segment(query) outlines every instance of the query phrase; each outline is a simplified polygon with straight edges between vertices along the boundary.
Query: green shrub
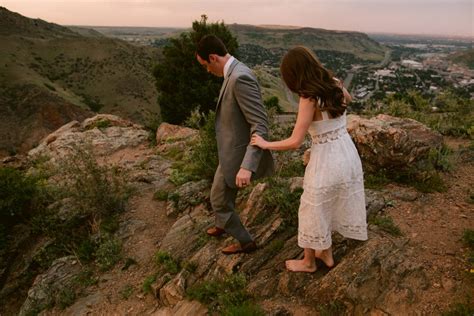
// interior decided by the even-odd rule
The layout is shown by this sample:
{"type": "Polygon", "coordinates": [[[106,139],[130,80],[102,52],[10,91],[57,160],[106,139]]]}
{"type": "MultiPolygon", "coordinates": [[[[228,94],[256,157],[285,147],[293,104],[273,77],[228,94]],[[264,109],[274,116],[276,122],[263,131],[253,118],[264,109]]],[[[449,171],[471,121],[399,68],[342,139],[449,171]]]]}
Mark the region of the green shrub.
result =
{"type": "Polygon", "coordinates": [[[289,152],[282,152],[275,155],[277,162],[277,166],[276,175],[279,177],[286,178],[299,177],[303,177],[305,172],[305,165],[303,164],[303,160],[298,157],[296,159],[293,153],[288,151],[289,152]]]}
{"type": "Polygon", "coordinates": [[[474,230],[470,229],[465,229],[463,232],[462,241],[469,247],[474,249],[474,230]]]}
{"type": "Polygon", "coordinates": [[[265,314],[261,307],[251,302],[246,302],[242,305],[238,306],[232,306],[228,308],[227,309],[223,315],[228,316],[264,316],[265,314]]]}
{"type": "Polygon", "coordinates": [[[380,189],[387,184],[393,181],[394,182],[411,186],[424,193],[441,192],[446,192],[447,187],[439,171],[435,170],[428,162],[425,169],[412,167],[398,170],[380,169],[374,172],[369,172],[365,173],[364,178],[365,187],[371,189],[380,189]]]}
{"type": "Polygon", "coordinates": [[[276,96],[271,96],[273,97],[268,97],[268,98],[264,100],[264,105],[267,110],[274,109],[275,109],[276,113],[280,114],[281,112],[282,114],[283,110],[280,105],[279,102],[279,98],[276,96]]]}
{"type": "Polygon", "coordinates": [[[127,300],[133,293],[133,288],[130,284],[126,284],[120,291],[120,294],[123,299],[127,300]]]}
{"type": "Polygon", "coordinates": [[[157,130],[161,123],[161,119],[155,116],[154,116],[150,119],[148,119],[144,125],[145,128],[148,132],[148,142],[149,140],[151,146],[155,146],[157,145],[156,140],[156,134],[157,130]]]}
{"type": "Polygon", "coordinates": [[[445,316],[472,316],[474,313],[474,308],[471,306],[466,304],[460,303],[455,303],[457,304],[452,304],[449,311],[444,312],[442,315],[445,316]]]}
{"type": "Polygon", "coordinates": [[[115,167],[103,166],[99,165],[91,147],[86,146],[82,147],[76,146],[73,153],[64,160],[61,164],[64,177],[68,180],[66,189],[67,191],[66,195],[71,198],[77,211],[84,215],[93,217],[96,223],[109,215],[118,213],[124,210],[126,203],[132,192],[131,188],[127,183],[122,170],[115,167]]]}
{"type": "Polygon", "coordinates": [[[399,97],[393,96],[387,97],[382,101],[387,105],[371,114],[383,113],[399,117],[411,118],[416,120],[439,132],[444,135],[472,137],[472,126],[474,126],[474,100],[467,98],[461,96],[454,91],[448,90],[432,99],[422,96],[420,93],[413,91],[408,92],[406,96],[399,97]],[[431,106],[435,106],[439,108],[439,112],[431,112],[431,106]]]}
{"type": "Polygon", "coordinates": [[[282,248],[283,248],[285,243],[284,240],[279,239],[276,239],[272,240],[267,248],[268,253],[272,256],[273,256],[279,253],[282,248]]]}
{"type": "Polygon", "coordinates": [[[144,281],[142,287],[143,292],[146,293],[151,293],[152,290],[151,285],[156,281],[157,275],[155,274],[147,277],[144,281]]]}
{"type": "Polygon", "coordinates": [[[76,249],[76,254],[78,258],[81,262],[85,262],[85,263],[93,261],[95,257],[95,253],[97,249],[97,244],[93,242],[90,238],[84,238],[77,248],[76,249]]]}
{"type": "MultiPolygon", "coordinates": [[[[241,308],[244,310],[249,307],[249,303],[252,297],[245,289],[247,282],[244,276],[240,274],[234,274],[221,279],[206,281],[193,285],[187,289],[187,296],[192,299],[196,299],[202,303],[207,305],[211,313],[219,311],[222,315],[237,315],[235,314],[230,314],[241,308]],[[247,305],[247,308],[242,306],[247,305]]],[[[254,312],[255,308],[250,310],[254,312]]]]}
{"type": "Polygon", "coordinates": [[[377,226],[382,230],[390,234],[395,236],[399,236],[403,235],[399,227],[395,225],[391,217],[385,216],[373,216],[375,217],[369,218],[369,223],[373,224],[377,226]]]}
{"type": "Polygon", "coordinates": [[[191,273],[193,273],[197,270],[198,266],[199,265],[195,262],[192,262],[188,261],[183,264],[183,269],[191,273]]]}
{"type": "Polygon", "coordinates": [[[165,190],[159,190],[154,193],[153,198],[155,200],[162,201],[166,201],[168,198],[169,192],[165,190]]]}
{"type": "Polygon", "coordinates": [[[180,263],[178,262],[174,259],[172,257],[169,253],[163,251],[159,251],[155,254],[154,258],[157,265],[164,268],[165,270],[166,271],[172,274],[174,274],[178,273],[181,269],[180,263]]]}
{"type": "Polygon", "coordinates": [[[0,170],[0,218],[3,222],[8,221],[15,217],[27,216],[34,208],[41,189],[40,179],[29,176],[18,170],[7,167],[2,167],[0,170]]]}
{"type": "Polygon", "coordinates": [[[190,159],[190,173],[200,179],[206,178],[207,179],[212,180],[218,164],[218,156],[215,127],[215,112],[211,111],[205,118],[205,124],[199,129],[200,140],[194,147],[190,159]]]}
{"type": "Polygon", "coordinates": [[[287,181],[277,178],[268,178],[268,188],[263,193],[264,208],[271,211],[278,210],[283,220],[283,226],[290,229],[296,229],[298,223],[297,219],[300,199],[303,189],[299,188],[291,192],[287,181]]]}
{"type": "Polygon", "coordinates": [[[98,277],[94,275],[94,272],[88,267],[84,267],[83,269],[78,275],[75,279],[75,283],[82,286],[86,287],[94,285],[98,283],[98,277]]]}
{"type": "Polygon", "coordinates": [[[62,309],[64,309],[73,304],[76,298],[76,294],[74,290],[72,289],[65,289],[58,293],[58,294],[56,298],[56,305],[57,305],[62,309]]]}
{"type": "Polygon", "coordinates": [[[215,120],[215,113],[211,111],[207,116],[202,115],[202,119],[204,122],[199,131],[199,139],[193,146],[191,152],[186,155],[183,155],[183,151],[177,149],[175,150],[171,150],[165,155],[168,157],[177,160],[181,160],[175,162],[172,167],[173,169],[169,178],[171,182],[178,186],[190,181],[206,179],[212,180],[218,164],[218,159],[217,146],[214,122],[215,120]]]}
{"type": "Polygon", "coordinates": [[[120,241],[116,239],[109,237],[105,237],[100,243],[97,249],[96,254],[96,260],[101,270],[104,271],[108,270],[116,264],[121,258],[121,250],[122,246],[120,241]]]}

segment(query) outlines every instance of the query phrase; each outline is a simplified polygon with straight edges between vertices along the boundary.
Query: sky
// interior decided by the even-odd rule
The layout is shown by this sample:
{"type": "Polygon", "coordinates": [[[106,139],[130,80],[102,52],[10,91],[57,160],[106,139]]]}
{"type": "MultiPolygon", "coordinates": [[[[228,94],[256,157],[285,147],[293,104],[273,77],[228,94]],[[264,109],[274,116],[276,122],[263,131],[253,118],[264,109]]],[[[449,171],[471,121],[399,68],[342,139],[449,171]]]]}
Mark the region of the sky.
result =
{"type": "Polygon", "coordinates": [[[202,14],[206,14],[211,22],[222,21],[229,24],[233,23],[259,25],[287,25],[312,27],[333,30],[359,31],[369,33],[427,34],[465,36],[474,37],[474,0],[237,0],[220,1],[212,0],[0,0],[0,5],[31,18],[38,18],[51,22],[64,25],[179,27],[190,27],[194,20],[199,20],[202,14]]]}

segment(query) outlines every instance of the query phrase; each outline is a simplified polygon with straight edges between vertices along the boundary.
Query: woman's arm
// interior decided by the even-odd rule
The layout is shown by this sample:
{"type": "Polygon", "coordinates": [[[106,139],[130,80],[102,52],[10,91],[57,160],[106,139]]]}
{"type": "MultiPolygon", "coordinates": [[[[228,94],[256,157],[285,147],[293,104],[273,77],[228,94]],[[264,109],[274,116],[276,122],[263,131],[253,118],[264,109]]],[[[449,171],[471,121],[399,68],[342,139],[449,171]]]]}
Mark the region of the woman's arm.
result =
{"type": "Polygon", "coordinates": [[[258,135],[254,134],[252,135],[251,144],[259,147],[263,149],[278,150],[282,150],[295,149],[299,148],[304,140],[307,131],[313,119],[315,109],[314,104],[315,101],[308,99],[300,97],[299,104],[299,108],[296,123],[291,136],[285,140],[270,142],[266,141],[258,135]]]}
{"type": "Polygon", "coordinates": [[[352,100],[352,98],[349,92],[348,92],[346,88],[342,87],[344,96],[344,102],[346,105],[347,106],[352,100]]]}

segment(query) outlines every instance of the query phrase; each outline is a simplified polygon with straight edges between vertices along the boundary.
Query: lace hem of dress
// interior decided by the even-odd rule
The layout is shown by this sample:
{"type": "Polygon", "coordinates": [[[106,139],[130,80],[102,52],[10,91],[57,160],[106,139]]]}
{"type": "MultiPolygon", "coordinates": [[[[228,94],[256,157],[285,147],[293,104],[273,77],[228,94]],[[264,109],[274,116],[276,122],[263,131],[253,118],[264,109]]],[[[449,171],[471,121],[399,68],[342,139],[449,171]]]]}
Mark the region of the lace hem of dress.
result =
{"type": "MultiPolygon", "coordinates": [[[[298,245],[302,248],[309,248],[319,250],[323,250],[329,248],[332,244],[331,232],[330,232],[324,236],[313,236],[305,233],[301,231],[298,231],[298,245]]],[[[349,238],[364,241],[368,239],[367,230],[367,225],[341,225],[333,230],[336,231],[346,238],[349,238]]]]}
{"type": "Polygon", "coordinates": [[[312,140],[313,144],[321,144],[331,142],[340,138],[342,135],[347,134],[347,130],[346,126],[342,126],[342,127],[336,129],[328,132],[315,135],[312,136],[312,140]]]}
{"type": "Polygon", "coordinates": [[[331,232],[329,232],[324,236],[313,236],[305,233],[301,231],[298,231],[298,245],[303,248],[320,249],[326,249],[330,247],[332,243],[331,234],[331,232]]]}
{"type": "Polygon", "coordinates": [[[360,240],[367,240],[367,225],[340,225],[337,227],[335,227],[335,230],[345,237],[360,240]]]}

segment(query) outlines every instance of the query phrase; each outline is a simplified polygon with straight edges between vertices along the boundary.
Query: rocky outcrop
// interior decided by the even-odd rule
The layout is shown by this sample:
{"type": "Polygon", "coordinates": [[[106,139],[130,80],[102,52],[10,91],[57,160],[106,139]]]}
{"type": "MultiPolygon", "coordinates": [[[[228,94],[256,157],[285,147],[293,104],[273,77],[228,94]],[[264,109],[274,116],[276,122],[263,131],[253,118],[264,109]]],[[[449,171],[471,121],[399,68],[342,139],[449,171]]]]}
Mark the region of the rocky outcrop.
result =
{"type": "Polygon", "coordinates": [[[160,309],[156,311],[151,314],[153,316],[191,316],[189,315],[198,316],[204,316],[208,315],[208,310],[205,306],[200,303],[196,301],[182,300],[173,307],[165,307],[160,309]]]}
{"type": "MultiPolygon", "coordinates": [[[[181,214],[160,245],[160,251],[170,254],[178,262],[186,262],[196,267],[190,272],[184,270],[174,276],[167,274],[155,283],[154,290],[161,303],[167,306],[173,306],[178,303],[188,287],[204,280],[215,280],[237,272],[252,276],[249,281],[248,290],[264,298],[276,296],[275,290],[280,295],[293,295],[296,291],[306,287],[307,280],[284,271],[283,263],[286,259],[300,256],[302,251],[297,245],[295,230],[283,226],[283,220],[277,210],[266,210],[264,203],[264,193],[270,184],[264,183],[258,183],[253,189],[246,200],[242,202],[240,215],[244,224],[248,227],[257,242],[259,249],[255,254],[243,254],[228,256],[221,254],[220,249],[226,244],[233,242],[232,237],[215,239],[206,236],[205,229],[213,224],[213,214],[205,203],[193,207],[189,205],[187,211],[181,214]]],[[[339,260],[343,257],[350,256],[352,260],[359,257],[360,247],[367,247],[373,250],[374,246],[347,240],[334,233],[335,253],[339,260]]],[[[366,206],[369,214],[375,214],[383,209],[386,203],[382,194],[366,189],[366,206]]],[[[294,191],[302,186],[302,178],[293,178],[288,180],[288,186],[294,191]]],[[[344,272],[351,276],[353,272],[344,272]]],[[[190,183],[189,187],[197,185],[190,183]]],[[[356,271],[356,267],[350,267],[356,271]]],[[[325,270],[323,275],[329,271],[325,270]]],[[[384,252],[381,256],[388,253],[384,252]]]]}
{"type": "MultiPolygon", "coordinates": [[[[278,205],[272,208],[265,205],[268,191],[274,183],[286,182],[281,194],[300,192],[304,180],[300,177],[257,183],[252,190],[239,198],[239,209],[242,220],[256,240],[259,248],[253,253],[228,256],[221,254],[221,248],[236,241],[228,235],[212,239],[204,231],[215,222],[209,202],[210,182],[206,180],[189,182],[176,188],[167,179],[170,174],[171,160],[161,151],[188,145],[196,135],[196,131],[167,124],[161,126],[157,134],[157,147],[152,151],[134,149],[146,143],[148,133],[141,127],[111,115],[99,115],[82,123],[71,122],[44,139],[38,148],[30,152],[31,157],[47,156],[58,159],[66,155],[76,142],[83,143],[90,142],[103,162],[109,162],[120,153],[120,163],[130,174],[133,182],[153,191],[165,189],[168,193],[168,202],[160,202],[160,212],[166,212],[169,220],[177,219],[163,237],[152,245],[172,258],[172,268],[158,264],[155,283],[151,286],[156,305],[151,315],[205,315],[208,311],[206,307],[195,301],[188,301],[186,290],[201,282],[221,279],[238,272],[247,278],[246,290],[256,296],[258,302],[277,300],[279,314],[291,314],[291,304],[302,304],[314,308],[334,301],[341,302],[348,314],[409,314],[413,311],[408,302],[416,300],[419,290],[428,287],[429,283],[422,269],[411,259],[413,255],[405,237],[393,237],[369,224],[369,241],[361,242],[346,239],[336,233],[332,236],[336,266],[329,270],[319,262],[317,273],[311,274],[288,273],[285,269],[284,260],[302,257],[302,249],[297,246],[297,229],[294,219],[298,211],[297,206],[281,213],[278,205]]],[[[365,159],[374,160],[370,168],[380,168],[393,161],[398,168],[422,160],[429,148],[429,137],[417,135],[422,128],[417,123],[379,116],[376,121],[360,119],[351,123],[351,132],[358,146],[370,148],[365,159]]],[[[48,271],[37,278],[22,309],[23,315],[39,304],[47,304],[47,295],[63,291],[62,285],[68,285],[77,268],[71,258],[64,258],[55,263],[48,271]]],[[[146,228],[148,219],[123,217],[115,236],[127,242],[146,228]]],[[[365,190],[367,216],[378,215],[391,199],[390,193],[365,190]]],[[[62,221],[71,217],[67,199],[50,207],[57,209],[62,221]]],[[[397,199],[410,200],[419,198],[409,190],[392,193],[397,199]]],[[[96,302],[106,298],[90,295],[86,301],[96,302]]],[[[86,311],[87,307],[75,304],[71,309],[86,311]]],[[[273,311],[275,306],[270,307],[265,312],[273,311]]]]}
{"type": "Polygon", "coordinates": [[[173,216],[190,209],[192,207],[200,204],[209,200],[209,190],[211,183],[207,180],[200,180],[202,181],[188,182],[181,186],[176,190],[169,195],[167,207],[167,216],[173,216]]]}
{"type": "Polygon", "coordinates": [[[196,140],[199,134],[198,130],[171,124],[167,123],[161,123],[156,133],[156,140],[159,151],[166,152],[172,150],[172,149],[182,151],[190,150],[190,146],[188,144],[196,140]]]}
{"type": "Polygon", "coordinates": [[[54,261],[48,271],[43,274],[37,276],[32,286],[28,292],[28,297],[24,302],[19,313],[22,316],[34,313],[53,303],[58,295],[67,290],[70,290],[72,285],[73,279],[79,274],[81,267],[77,260],[74,256],[69,256],[58,259],[54,261]]]}
{"type": "Polygon", "coordinates": [[[349,115],[347,119],[347,124],[348,130],[355,143],[361,157],[365,171],[372,171],[382,168],[392,169],[405,168],[425,159],[432,148],[440,148],[442,144],[442,136],[424,125],[414,120],[406,118],[399,118],[383,114],[378,115],[378,116],[368,119],[355,115],[349,115]]]}
{"type": "Polygon", "coordinates": [[[318,303],[339,300],[344,302],[349,310],[349,314],[363,314],[381,312],[391,315],[410,315],[410,303],[417,300],[415,293],[420,290],[427,290],[429,283],[421,265],[415,264],[412,259],[413,255],[407,245],[408,240],[403,238],[395,239],[383,235],[371,234],[369,240],[349,254],[350,260],[343,260],[327,274],[314,282],[309,283],[303,292],[306,298],[318,303]]]}
{"type": "Polygon", "coordinates": [[[97,155],[102,156],[109,156],[122,149],[129,148],[133,148],[146,143],[148,138],[148,132],[141,126],[128,121],[116,116],[107,114],[100,114],[81,122],[73,121],[63,126],[42,140],[40,144],[35,148],[29,151],[28,155],[33,159],[41,157],[48,157],[54,162],[70,154],[74,148],[83,145],[91,145],[97,155]]]}
{"type": "Polygon", "coordinates": [[[164,143],[168,142],[169,143],[188,139],[197,136],[198,132],[197,130],[167,123],[161,123],[156,133],[156,140],[157,144],[164,143]]]}

